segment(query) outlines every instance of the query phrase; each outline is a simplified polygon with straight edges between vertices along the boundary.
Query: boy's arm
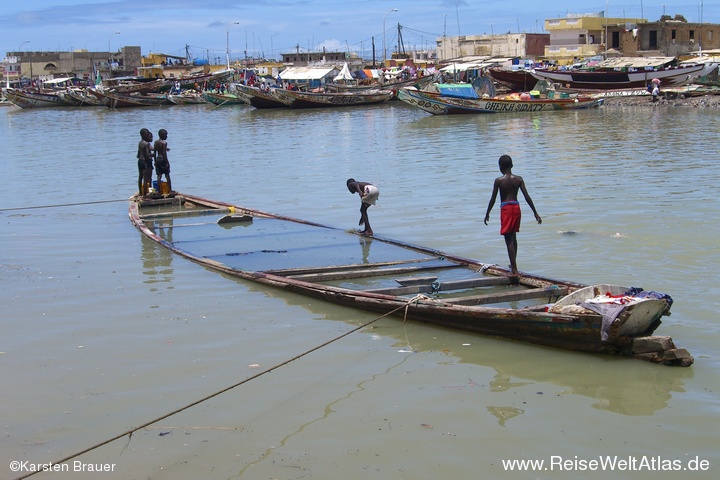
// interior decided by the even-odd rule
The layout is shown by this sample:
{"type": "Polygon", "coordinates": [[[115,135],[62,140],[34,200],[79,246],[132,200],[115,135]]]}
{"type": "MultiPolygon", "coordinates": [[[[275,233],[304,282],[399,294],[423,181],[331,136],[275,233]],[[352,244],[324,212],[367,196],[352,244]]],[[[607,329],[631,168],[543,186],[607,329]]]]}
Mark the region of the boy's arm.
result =
{"type": "Polygon", "coordinates": [[[543,223],[541,218],[537,212],[532,200],[525,186],[524,181],[521,181],[520,187],[524,197],[526,201],[532,210],[534,214],[536,220],[539,224],[543,223]]]}
{"type": "Polygon", "coordinates": [[[484,220],[484,224],[487,225],[489,220],[490,213],[495,203],[499,187],[497,179],[496,179],[494,183],[493,190],[490,201],[489,202],[484,220]]]}

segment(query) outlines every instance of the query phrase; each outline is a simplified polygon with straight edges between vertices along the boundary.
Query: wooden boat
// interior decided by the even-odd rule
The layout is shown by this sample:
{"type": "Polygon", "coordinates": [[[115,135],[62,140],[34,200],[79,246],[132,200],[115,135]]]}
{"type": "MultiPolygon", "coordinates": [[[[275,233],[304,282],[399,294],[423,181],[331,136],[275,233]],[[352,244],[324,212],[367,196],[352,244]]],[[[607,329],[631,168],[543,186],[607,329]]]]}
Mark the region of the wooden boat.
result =
{"type": "Polygon", "coordinates": [[[139,94],[146,94],[159,92],[163,88],[168,88],[173,83],[163,78],[154,79],[150,80],[137,78],[133,79],[115,78],[110,78],[102,81],[101,85],[96,89],[102,91],[111,91],[126,94],[138,93],[139,94]]]}
{"type": "Polygon", "coordinates": [[[435,115],[464,114],[493,113],[530,113],[544,111],[571,110],[597,107],[603,103],[602,99],[589,96],[569,96],[565,98],[530,98],[524,99],[520,96],[514,95],[504,95],[485,98],[463,98],[447,96],[436,92],[429,92],[410,89],[403,89],[398,92],[398,99],[408,104],[435,115]]]}
{"type": "Polygon", "coordinates": [[[181,92],[183,93],[175,94],[168,94],[167,97],[170,102],[176,105],[201,104],[205,104],[208,102],[202,93],[186,91],[181,92]]]}
{"type": "Polygon", "coordinates": [[[563,70],[543,69],[534,69],[531,74],[537,79],[560,84],[568,88],[590,90],[614,90],[640,88],[645,88],[654,79],[659,79],[661,87],[677,86],[692,82],[695,78],[707,75],[717,67],[717,63],[707,63],[703,64],[672,66],[652,69],[625,67],[618,68],[596,67],[592,70],[588,69],[563,70]]]}
{"type": "Polygon", "coordinates": [[[689,365],[694,361],[686,350],[675,347],[670,337],[651,337],[663,314],[668,314],[672,301],[668,296],[651,292],[642,294],[625,287],[609,285],[587,285],[550,279],[523,273],[516,277],[499,267],[386,238],[371,238],[319,224],[189,195],[173,194],[151,198],[132,197],[129,203],[129,219],[148,239],[196,263],[231,276],[334,303],[433,325],[578,351],[624,355],[671,365],[689,365]],[[617,299],[614,312],[601,314],[587,307],[613,300],[608,295],[617,299]]]}
{"type": "Polygon", "coordinates": [[[124,94],[108,90],[102,91],[94,90],[95,95],[101,97],[105,98],[104,104],[108,107],[113,109],[118,108],[144,107],[168,105],[172,105],[165,94],[124,94]]]}
{"type": "Polygon", "coordinates": [[[374,104],[382,103],[393,98],[394,94],[392,91],[383,90],[383,91],[378,90],[363,92],[331,92],[319,93],[295,91],[273,88],[270,91],[273,96],[281,102],[289,104],[290,107],[295,109],[308,108],[322,108],[343,107],[374,104]]]}
{"type": "Polygon", "coordinates": [[[55,92],[35,92],[24,90],[20,90],[12,88],[7,88],[5,91],[5,98],[14,105],[24,109],[33,108],[61,107],[70,106],[55,92]]]}
{"type": "Polygon", "coordinates": [[[502,86],[508,89],[512,92],[525,92],[531,90],[538,81],[531,73],[531,69],[526,69],[510,70],[498,67],[490,67],[488,72],[492,79],[502,86]]]}
{"type": "Polygon", "coordinates": [[[432,75],[417,77],[404,80],[380,82],[375,81],[370,84],[364,85],[359,85],[336,83],[330,83],[325,86],[328,91],[333,92],[365,92],[373,90],[384,90],[396,92],[402,88],[413,87],[421,89],[437,79],[432,75]]]}
{"type": "Polygon", "coordinates": [[[236,84],[234,85],[237,95],[243,97],[247,103],[258,109],[277,108],[289,108],[290,104],[282,101],[272,94],[272,91],[263,91],[257,87],[252,87],[240,84],[236,84]]]}
{"type": "Polygon", "coordinates": [[[204,91],[203,96],[208,103],[211,103],[217,106],[230,105],[246,105],[249,103],[242,97],[234,94],[228,93],[219,93],[208,91],[204,91]]]}

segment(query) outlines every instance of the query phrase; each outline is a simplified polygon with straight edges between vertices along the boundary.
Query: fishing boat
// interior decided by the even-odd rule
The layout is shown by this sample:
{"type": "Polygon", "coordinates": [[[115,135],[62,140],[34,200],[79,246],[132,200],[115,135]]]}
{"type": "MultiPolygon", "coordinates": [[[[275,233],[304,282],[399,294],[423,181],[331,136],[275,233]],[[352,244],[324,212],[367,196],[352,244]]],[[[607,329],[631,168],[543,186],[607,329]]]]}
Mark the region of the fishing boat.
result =
{"type": "Polygon", "coordinates": [[[641,65],[634,61],[626,61],[615,59],[589,68],[561,70],[557,69],[535,69],[530,72],[537,79],[560,84],[568,88],[590,90],[614,90],[640,88],[646,87],[652,80],[657,79],[662,87],[669,87],[683,85],[691,82],[696,78],[707,75],[717,67],[718,63],[704,63],[670,66],[654,67],[645,63],[641,65]]]}
{"type": "Polygon", "coordinates": [[[36,92],[25,90],[20,90],[13,88],[5,88],[5,98],[14,105],[24,109],[33,108],[62,107],[69,106],[55,91],[45,92],[36,92]]]}
{"type": "MultiPolygon", "coordinates": [[[[243,98],[246,102],[257,109],[280,108],[289,108],[291,102],[287,102],[281,101],[278,97],[274,96],[270,90],[263,90],[257,87],[253,87],[241,84],[235,84],[234,87],[238,96],[243,98]]],[[[276,88],[270,87],[274,90],[276,88]]]]}
{"type": "Polygon", "coordinates": [[[187,91],[187,90],[177,94],[168,94],[167,97],[170,102],[176,105],[201,104],[205,104],[209,102],[205,98],[201,93],[193,91],[187,91]]]}
{"type": "Polygon", "coordinates": [[[380,82],[374,81],[368,84],[361,84],[363,85],[344,83],[329,83],[325,85],[326,91],[335,92],[365,92],[373,90],[386,90],[396,92],[405,87],[413,87],[420,89],[436,80],[436,77],[432,75],[427,75],[401,80],[393,80],[380,82]]]}
{"type": "Polygon", "coordinates": [[[497,83],[513,92],[523,92],[531,90],[538,81],[539,80],[532,75],[532,69],[523,69],[511,70],[499,67],[492,67],[487,70],[489,74],[497,83]]]}
{"type": "Polygon", "coordinates": [[[248,101],[244,98],[235,94],[229,93],[221,93],[209,91],[204,91],[203,96],[208,103],[211,103],[217,106],[230,105],[247,105],[248,101]]]}
{"type": "Polygon", "coordinates": [[[614,285],[588,285],[551,279],[524,273],[514,276],[500,267],[387,238],[362,236],[355,232],[186,194],[173,193],[147,198],[136,195],[129,200],[129,219],[148,239],[173,252],[205,267],[231,276],[337,304],[437,326],[578,351],[629,356],[662,364],[689,366],[694,358],[684,349],[675,347],[671,338],[652,336],[663,315],[668,314],[673,300],[667,295],[614,285]]]}
{"type": "Polygon", "coordinates": [[[286,103],[292,108],[296,109],[307,108],[327,108],[377,104],[387,101],[394,97],[394,92],[385,90],[375,90],[359,92],[305,92],[288,90],[275,88],[269,89],[273,96],[281,102],[286,103]]]}
{"type": "Polygon", "coordinates": [[[97,96],[104,99],[104,104],[111,109],[119,108],[142,107],[172,105],[166,94],[155,93],[145,94],[125,94],[113,91],[107,90],[102,91],[93,89],[93,93],[97,96]]]}
{"type": "Polygon", "coordinates": [[[571,110],[598,107],[603,103],[603,99],[590,96],[569,95],[558,98],[534,98],[529,95],[525,96],[516,94],[482,97],[459,97],[444,95],[438,92],[421,91],[407,88],[399,91],[397,97],[401,101],[434,115],[498,113],[529,113],[545,111],[571,110]]]}

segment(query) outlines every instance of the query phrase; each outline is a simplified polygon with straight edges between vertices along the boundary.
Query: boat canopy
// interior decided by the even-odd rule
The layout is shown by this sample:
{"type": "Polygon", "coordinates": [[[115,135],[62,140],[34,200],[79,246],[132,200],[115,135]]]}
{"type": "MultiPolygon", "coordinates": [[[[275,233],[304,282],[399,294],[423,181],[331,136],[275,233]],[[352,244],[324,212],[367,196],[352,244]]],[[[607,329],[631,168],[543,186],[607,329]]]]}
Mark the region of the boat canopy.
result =
{"type": "Polygon", "coordinates": [[[308,81],[326,79],[331,76],[336,76],[339,72],[338,68],[332,67],[318,68],[304,67],[291,67],[284,70],[279,74],[283,81],[308,81]]]}
{"type": "Polygon", "coordinates": [[[459,84],[452,83],[454,84],[437,84],[436,86],[438,90],[441,95],[449,97],[462,98],[479,98],[475,89],[472,84],[465,84],[457,83],[459,84]]]}
{"type": "Polygon", "coordinates": [[[337,76],[335,76],[333,80],[337,82],[343,80],[347,81],[355,79],[354,78],[350,71],[348,67],[347,62],[345,62],[340,72],[337,76]]]}

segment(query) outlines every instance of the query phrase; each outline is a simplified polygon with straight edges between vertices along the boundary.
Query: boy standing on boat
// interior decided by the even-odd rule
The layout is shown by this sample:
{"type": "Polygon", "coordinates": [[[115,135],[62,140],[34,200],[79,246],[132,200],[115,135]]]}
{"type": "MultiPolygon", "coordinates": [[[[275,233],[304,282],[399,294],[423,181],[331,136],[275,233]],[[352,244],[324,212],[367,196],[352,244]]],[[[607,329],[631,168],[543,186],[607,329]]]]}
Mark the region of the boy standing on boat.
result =
{"type": "Polygon", "coordinates": [[[361,206],[360,210],[361,216],[359,223],[360,226],[365,226],[364,230],[360,232],[361,235],[373,237],[373,232],[368,219],[367,210],[371,205],[375,205],[380,193],[377,187],[367,182],[357,182],[354,178],[349,178],[346,183],[347,187],[351,194],[359,193],[361,200],[361,206]]]}
{"type": "Polygon", "coordinates": [[[138,145],[137,161],[138,169],[138,181],[139,195],[143,197],[148,196],[150,185],[152,180],[153,160],[153,151],[151,142],[153,138],[152,134],[148,129],[144,128],[140,130],[141,140],[138,145]]]}
{"type": "Polygon", "coordinates": [[[501,227],[500,234],[504,236],[510,262],[511,274],[516,277],[518,273],[516,261],[517,249],[517,239],[516,234],[520,230],[521,212],[518,200],[518,191],[521,191],[526,201],[532,210],[538,224],[543,223],[528,193],[523,178],[512,174],[513,165],[511,157],[507,155],[502,155],[499,160],[499,169],[503,175],[495,179],[491,198],[489,202],[485,218],[483,224],[488,225],[490,213],[495,203],[498,192],[500,192],[501,206],[501,227]]]}
{"type": "Polygon", "coordinates": [[[167,131],[164,129],[160,129],[158,133],[159,139],[155,141],[154,146],[155,166],[157,177],[158,188],[160,188],[162,175],[165,175],[169,190],[172,191],[170,175],[170,165],[167,153],[170,149],[167,145],[167,131]]]}

